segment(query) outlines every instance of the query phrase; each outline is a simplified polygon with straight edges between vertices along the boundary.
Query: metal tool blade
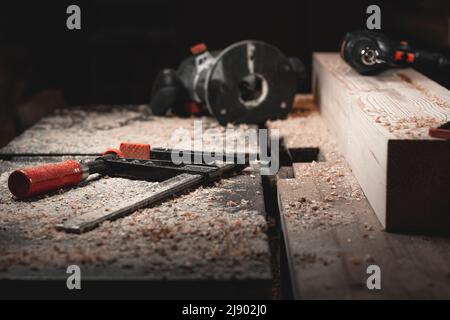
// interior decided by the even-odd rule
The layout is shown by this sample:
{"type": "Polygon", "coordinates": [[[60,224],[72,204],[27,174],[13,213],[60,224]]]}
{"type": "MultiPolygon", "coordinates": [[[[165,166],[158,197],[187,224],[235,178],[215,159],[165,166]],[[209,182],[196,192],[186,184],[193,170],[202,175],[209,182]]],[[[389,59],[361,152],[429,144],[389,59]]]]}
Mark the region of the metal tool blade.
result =
{"type": "Polygon", "coordinates": [[[188,188],[196,187],[204,182],[204,176],[200,174],[192,174],[184,173],[159,183],[149,191],[129,199],[125,199],[118,209],[112,210],[110,208],[106,207],[82,214],[82,215],[65,221],[60,224],[56,225],[57,230],[61,230],[66,232],[79,234],[93,229],[100,225],[103,222],[109,220],[114,220],[128,215],[141,208],[147,207],[156,202],[164,199],[170,196],[180,192],[188,188]]]}

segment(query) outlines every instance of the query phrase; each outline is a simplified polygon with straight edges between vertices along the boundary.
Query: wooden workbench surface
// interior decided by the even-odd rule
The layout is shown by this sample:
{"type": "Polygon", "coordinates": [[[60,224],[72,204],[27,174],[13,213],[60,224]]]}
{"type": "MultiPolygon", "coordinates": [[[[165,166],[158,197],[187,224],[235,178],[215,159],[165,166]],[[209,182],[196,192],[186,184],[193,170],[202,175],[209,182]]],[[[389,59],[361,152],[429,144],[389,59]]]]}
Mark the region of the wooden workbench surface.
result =
{"type": "MultiPolygon", "coordinates": [[[[93,177],[84,185],[21,201],[13,198],[7,188],[8,174],[16,168],[67,159],[59,155],[64,153],[79,154],[99,153],[110,147],[117,147],[121,141],[149,142],[155,147],[180,147],[178,139],[171,139],[175,129],[183,129],[192,134],[194,119],[159,118],[144,114],[136,107],[120,107],[109,110],[63,110],[43,120],[1,150],[5,160],[0,160],[0,279],[67,279],[66,269],[68,265],[75,264],[81,266],[83,279],[125,280],[139,279],[165,285],[151,285],[145,297],[201,297],[205,298],[224,297],[271,298],[271,267],[261,177],[249,168],[239,175],[226,178],[208,187],[201,187],[148,208],[140,210],[127,217],[111,222],[106,222],[96,229],[81,235],[69,234],[55,230],[55,225],[68,218],[78,216],[87,211],[108,207],[113,210],[125,199],[130,199],[151,188],[155,183],[110,177],[93,177]],[[33,156],[24,154],[59,154],[56,156],[33,156]],[[202,282],[198,290],[191,289],[202,282]]],[[[220,128],[212,119],[202,118],[204,127],[220,128]]]]}
{"type": "Polygon", "coordinates": [[[287,249],[295,297],[301,299],[329,298],[334,299],[371,298],[409,298],[450,299],[450,239],[387,233],[383,229],[346,162],[339,152],[334,139],[329,133],[317,109],[314,109],[312,97],[304,97],[303,105],[308,106],[307,110],[295,112],[290,119],[270,122],[269,128],[278,129],[288,148],[319,148],[322,161],[310,163],[293,163],[294,178],[283,179],[280,175],[278,181],[278,191],[280,212],[287,249]],[[366,272],[368,265],[378,265],[381,270],[381,290],[367,290],[366,281],[369,276],[366,272]]]}
{"type": "MultiPolygon", "coordinates": [[[[61,156],[29,157],[20,154],[96,153],[123,140],[140,141],[160,141],[153,146],[174,147],[169,132],[180,127],[193,129],[193,119],[159,118],[141,114],[137,107],[121,108],[111,112],[76,110],[75,114],[84,114],[82,121],[72,119],[68,110],[45,119],[0,151],[7,160],[0,161],[0,279],[48,278],[66,279],[65,267],[70,264],[80,264],[86,277],[92,279],[144,279],[164,285],[153,285],[155,297],[163,287],[170,291],[165,296],[187,297],[194,283],[207,283],[200,296],[217,297],[219,291],[226,297],[270,298],[272,275],[261,180],[258,174],[250,171],[221,181],[213,186],[198,189],[113,222],[104,223],[97,229],[82,235],[65,234],[53,228],[61,219],[79,215],[86,210],[108,205],[115,206],[123,199],[149,187],[151,183],[109,177],[93,179],[86,185],[23,201],[12,198],[6,188],[7,174],[16,167],[61,160],[61,156]],[[84,136],[84,124],[92,131],[84,136]],[[131,118],[124,122],[125,113],[131,118]]],[[[328,132],[311,98],[307,96],[299,99],[297,108],[289,119],[270,122],[268,127],[276,130],[289,148],[320,148],[319,162],[293,164],[294,177],[279,176],[277,181],[280,213],[295,297],[302,299],[331,298],[343,299],[358,298],[450,298],[450,239],[385,233],[351,171],[328,132]],[[373,264],[381,267],[381,290],[368,290],[366,286],[366,267],[373,264]]],[[[207,118],[205,127],[216,127],[215,122],[207,118]]]]}
{"type": "MultiPolygon", "coordinates": [[[[53,114],[40,120],[37,124],[23,133],[6,146],[0,149],[0,155],[35,154],[98,154],[109,148],[117,148],[122,141],[149,143],[153,147],[161,147],[202,150],[222,149],[216,143],[214,137],[216,133],[224,135],[227,128],[221,126],[213,118],[207,117],[196,118],[158,117],[149,113],[149,107],[145,105],[138,106],[118,106],[114,107],[100,106],[85,108],[77,108],[58,110],[53,114]],[[202,139],[200,133],[204,134],[202,139]]],[[[236,126],[229,125],[229,129],[233,129],[231,138],[239,152],[243,147],[238,143],[249,129],[248,125],[243,124],[236,126]]],[[[252,148],[248,143],[245,147],[252,148]]],[[[255,152],[256,148],[248,151],[255,152]]]]}

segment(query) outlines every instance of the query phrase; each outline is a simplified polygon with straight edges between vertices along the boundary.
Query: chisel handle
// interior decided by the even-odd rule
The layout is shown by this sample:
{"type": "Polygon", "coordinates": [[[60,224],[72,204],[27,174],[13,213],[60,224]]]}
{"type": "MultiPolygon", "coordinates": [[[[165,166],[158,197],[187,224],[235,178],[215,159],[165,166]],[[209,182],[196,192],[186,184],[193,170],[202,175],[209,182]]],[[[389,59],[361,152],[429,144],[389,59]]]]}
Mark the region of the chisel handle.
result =
{"type": "Polygon", "coordinates": [[[59,189],[65,187],[77,185],[89,175],[89,171],[88,167],[77,161],[73,160],[67,160],[62,162],[47,164],[39,166],[25,168],[16,170],[9,175],[8,184],[10,192],[15,196],[19,198],[26,198],[49,191],[59,189]]]}

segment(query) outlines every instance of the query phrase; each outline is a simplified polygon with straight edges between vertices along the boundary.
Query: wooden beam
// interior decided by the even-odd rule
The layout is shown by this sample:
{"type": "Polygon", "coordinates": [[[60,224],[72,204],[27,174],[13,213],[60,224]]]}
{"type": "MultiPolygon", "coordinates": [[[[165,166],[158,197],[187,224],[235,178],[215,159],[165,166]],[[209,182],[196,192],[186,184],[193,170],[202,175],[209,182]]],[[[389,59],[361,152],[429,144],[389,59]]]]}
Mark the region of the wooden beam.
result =
{"type": "Polygon", "coordinates": [[[340,151],[344,155],[375,212],[387,231],[435,234],[450,234],[450,145],[448,141],[428,137],[428,129],[450,120],[450,92],[426,77],[411,69],[389,70],[377,76],[361,76],[354,71],[335,53],[315,53],[313,59],[313,87],[315,99],[329,130],[336,138],[340,151]]]}

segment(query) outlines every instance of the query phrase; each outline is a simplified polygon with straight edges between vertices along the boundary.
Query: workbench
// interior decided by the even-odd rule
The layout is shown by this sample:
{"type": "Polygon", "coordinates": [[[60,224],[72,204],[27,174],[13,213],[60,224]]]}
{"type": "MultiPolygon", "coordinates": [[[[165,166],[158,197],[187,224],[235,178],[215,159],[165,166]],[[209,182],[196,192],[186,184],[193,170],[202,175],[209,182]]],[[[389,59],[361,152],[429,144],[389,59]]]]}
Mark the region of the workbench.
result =
{"type": "MultiPolygon", "coordinates": [[[[84,291],[89,296],[100,290],[98,296],[129,298],[271,298],[272,279],[271,274],[271,263],[261,177],[248,168],[240,175],[223,178],[212,185],[198,188],[111,222],[106,222],[96,229],[80,235],[64,233],[55,229],[56,224],[89,211],[104,208],[111,210],[151,188],[156,183],[112,177],[93,177],[81,185],[25,200],[14,199],[8,190],[7,179],[10,172],[19,167],[38,165],[44,162],[55,162],[70,158],[87,159],[112,147],[117,148],[121,141],[146,142],[155,147],[175,147],[186,149],[173,134],[178,129],[185,129],[194,135],[195,118],[155,117],[148,113],[148,106],[121,106],[108,108],[102,107],[61,110],[45,118],[1,150],[0,176],[0,277],[2,281],[2,295],[54,296],[64,289],[67,276],[66,270],[69,265],[77,265],[81,267],[84,291]],[[34,280],[26,282],[14,281],[23,279],[34,280]]],[[[202,118],[204,128],[223,130],[216,122],[208,118],[202,118]]],[[[208,150],[208,141],[203,141],[204,148],[208,150]]],[[[66,294],[70,297],[70,291],[65,289],[66,294]]],[[[248,126],[242,126],[243,132],[248,126]]]]}
{"type": "MultiPolygon", "coordinates": [[[[268,212],[264,200],[268,196],[258,172],[249,168],[241,174],[223,179],[212,186],[198,188],[111,222],[106,222],[96,229],[80,235],[56,231],[55,225],[65,219],[79,215],[88,210],[108,206],[112,207],[141,191],[151,187],[152,183],[111,177],[94,177],[83,185],[20,201],[12,197],[7,188],[7,177],[14,168],[71,158],[84,159],[124,141],[148,142],[156,147],[173,147],[175,143],[171,133],[178,128],[193,129],[195,118],[156,117],[149,114],[147,106],[129,106],[63,109],[45,118],[1,150],[0,176],[0,275],[2,286],[1,296],[14,294],[37,295],[34,291],[47,286],[70,297],[77,294],[65,289],[66,267],[74,263],[81,266],[84,291],[104,295],[94,289],[103,286],[111,297],[184,298],[280,298],[280,276],[287,279],[295,299],[410,298],[450,298],[450,239],[389,233],[385,232],[322,119],[311,96],[297,96],[295,109],[288,119],[268,122],[268,126],[297,156],[291,167],[282,167],[275,180],[278,203],[271,203],[279,210],[279,219],[281,255],[271,241],[274,225],[273,212],[268,212]],[[367,290],[367,267],[374,264],[381,268],[381,290],[367,290]],[[139,294],[128,290],[140,288],[139,294]]],[[[219,128],[216,122],[209,118],[202,118],[205,127],[219,128]]],[[[244,131],[250,126],[241,125],[244,131]]]]}

